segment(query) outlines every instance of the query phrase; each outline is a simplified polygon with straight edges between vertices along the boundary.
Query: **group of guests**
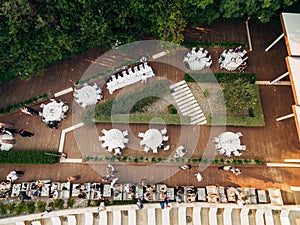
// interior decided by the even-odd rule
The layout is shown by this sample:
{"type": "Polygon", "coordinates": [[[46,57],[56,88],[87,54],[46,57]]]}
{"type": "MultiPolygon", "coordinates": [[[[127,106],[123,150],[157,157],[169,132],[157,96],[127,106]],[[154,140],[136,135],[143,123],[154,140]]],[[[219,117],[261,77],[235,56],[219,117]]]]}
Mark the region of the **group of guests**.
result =
{"type": "Polygon", "coordinates": [[[27,131],[23,129],[19,130],[15,128],[14,128],[12,124],[4,123],[0,123],[0,134],[8,134],[12,136],[13,136],[14,133],[16,133],[23,137],[30,137],[34,135],[35,134],[29,131],[27,131]]]}
{"type": "Polygon", "coordinates": [[[229,166],[224,166],[218,167],[218,170],[222,170],[231,172],[235,175],[237,176],[241,174],[242,172],[240,169],[232,166],[227,165],[229,166]]]}

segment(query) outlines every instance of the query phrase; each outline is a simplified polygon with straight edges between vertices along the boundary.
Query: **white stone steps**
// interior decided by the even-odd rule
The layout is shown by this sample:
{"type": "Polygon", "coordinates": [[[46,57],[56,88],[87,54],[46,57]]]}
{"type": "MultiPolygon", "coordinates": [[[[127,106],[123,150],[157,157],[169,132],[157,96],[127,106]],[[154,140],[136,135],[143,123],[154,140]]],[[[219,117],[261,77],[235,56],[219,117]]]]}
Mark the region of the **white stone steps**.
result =
{"type": "Polygon", "coordinates": [[[194,108],[196,108],[200,110],[201,110],[201,109],[198,104],[191,104],[193,105],[189,105],[188,107],[182,109],[182,112],[185,112],[190,110],[194,108]]]}
{"type": "Polygon", "coordinates": [[[174,89],[174,88],[187,83],[185,82],[187,81],[183,80],[174,84],[170,85],[170,89],[174,89]]]}
{"type": "Polygon", "coordinates": [[[117,210],[119,211],[113,211],[113,225],[121,225],[121,211],[117,210]]]}
{"type": "Polygon", "coordinates": [[[207,122],[207,121],[204,114],[190,89],[185,81],[184,80],[177,83],[170,85],[170,89],[173,97],[178,107],[180,112],[183,116],[187,116],[191,117],[191,124],[196,124],[200,125],[208,123],[207,122]],[[204,116],[204,119],[199,118],[204,116]]]}
{"type": "Polygon", "coordinates": [[[178,224],[181,225],[186,225],[186,207],[178,207],[178,224]]]}

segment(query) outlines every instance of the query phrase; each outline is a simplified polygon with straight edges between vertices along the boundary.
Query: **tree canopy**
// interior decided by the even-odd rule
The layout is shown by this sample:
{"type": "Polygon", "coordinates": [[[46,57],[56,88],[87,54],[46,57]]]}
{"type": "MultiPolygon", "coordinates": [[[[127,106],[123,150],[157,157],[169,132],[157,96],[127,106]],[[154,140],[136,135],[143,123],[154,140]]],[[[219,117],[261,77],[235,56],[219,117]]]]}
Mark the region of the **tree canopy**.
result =
{"type": "Polygon", "coordinates": [[[184,40],[183,32],[187,24],[198,25],[202,23],[210,23],[219,18],[244,18],[248,16],[252,16],[264,22],[268,22],[272,16],[277,16],[280,9],[286,9],[298,0],[249,0],[245,1],[239,0],[125,0],[72,0],[3,0],[0,6],[0,57],[1,61],[0,68],[0,83],[18,76],[25,78],[38,74],[49,64],[91,48],[102,46],[109,46],[118,39],[125,43],[147,37],[168,41],[178,44],[184,40]]]}

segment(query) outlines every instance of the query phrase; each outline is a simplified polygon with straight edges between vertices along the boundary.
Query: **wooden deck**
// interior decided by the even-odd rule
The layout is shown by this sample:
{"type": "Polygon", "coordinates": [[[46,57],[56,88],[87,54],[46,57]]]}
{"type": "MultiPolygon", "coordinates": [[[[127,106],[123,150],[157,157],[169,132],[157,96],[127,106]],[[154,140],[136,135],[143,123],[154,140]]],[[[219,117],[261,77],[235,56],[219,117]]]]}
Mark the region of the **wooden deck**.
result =
{"type": "MultiPolygon", "coordinates": [[[[282,116],[292,112],[291,106],[294,102],[290,86],[260,86],[261,99],[266,122],[266,126],[262,128],[219,127],[201,126],[167,126],[170,139],[167,144],[171,144],[171,151],[159,153],[158,157],[168,157],[172,155],[175,147],[181,144],[196,151],[189,151],[189,154],[198,157],[204,154],[212,157],[216,154],[211,139],[224,130],[244,133],[240,141],[248,147],[241,158],[257,159],[263,159],[267,162],[282,162],[286,158],[298,158],[300,146],[297,135],[294,120],[290,119],[279,122],[275,121],[276,117],[282,116]]],[[[256,187],[265,189],[271,187],[282,188],[286,203],[293,203],[293,197],[289,186],[300,186],[300,181],[299,169],[291,168],[269,168],[265,166],[240,166],[243,173],[237,177],[224,171],[218,171],[216,166],[210,165],[206,168],[200,168],[195,165],[191,171],[178,171],[178,165],[164,165],[138,166],[125,164],[115,165],[121,182],[132,181],[139,182],[141,178],[145,178],[152,182],[164,182],[169,185],[194,185],[201,186],[213,184],[256,187]],[[199,184],[192,174],[200,170],[204,180],[199,184]]],[[[38,77],[28,82],[17,80],[0,86],[0,90],[3,94],[1,98],[1,105],[17,102],[25,98],[50,91],[54,92],[70,86],[69,80],[78,80],[89,64],[84,59],[89,58],[96,59],[100,52],[94,51],[89,55],[85,54],[51,66],[44,77],[38,77]],[[16,89],[20,92],[25,92],[26,96],[14,94],[16,89]]],[[[277,25],[267,25],[253,24],[249,23],[253,44],[253,51],[249,53],[249,67],[247,71],[256,73],[259,80],[270,80],[285,72],[286,68],[284,59],[286,55],[284,40],[281,41],[268,52],[263,51],[265,47],[276,38],[281,31],[281,27],[277,25]]],[[[34,137],[23,138],[16,134],[16,144],[13,151],[22,150],[58,150],[61,129],[66,128],[80,121],[80,108],[74,103],[67,119],[62,122],[60,129],[56,130],[47,128],[38,117],[29,117],[18,112],[2,117],[0,121],[14,123],[17,128],[31,131],[35,133],[34,137]]],[[[61,164],[52,165],[1,165],[1,172],[0,180],[4,180],[7,173],[12,169],[23,170],[25,174],[21,181],[48,178],[59,181],[65,180],[68,176],[81,174],[81,181],[100,181],[101,175],[105,175],[105,164],[98,163],[90,164],[61,164]]],[[[107,154],[99,145],[98,136],[103,128],[110,129],[112,124],[99,124],[94,127],[84,127],[67,134],[64,151],[68,154],[68,158],[82,158],[86,155],[107,154]]],[[[215,22],[205,31],[191,30],[185,34],[190,39],[194,38],[200,41],[247,41],[244,23],[233,23],[215,22]]],[[[150,125],[117,125],[112,126],[130,130],[130,143],[122,155],[152,156],[152,153],[145,154],[139,144],[138,132],[147,130],[150,125]]],[[[152,63],[153,69],[157,76],[161,76],[174,81],[180,81],[185,73],[166,64],[152,63]]],[[[220,72],[216,61],[222,49],[209,49],[213,59],[212,71],[220,72]]],[[[72,106],[72,93],[60,97],[72,106]]],[[[118,94],[118,91],[111,97],[105,89],[105,96],[106,100],[118,94]]],[[[127,90],[137,87],[134,85],[127,90]]],[[[99,81],[101,85],[104,81],[99,81]]]]}

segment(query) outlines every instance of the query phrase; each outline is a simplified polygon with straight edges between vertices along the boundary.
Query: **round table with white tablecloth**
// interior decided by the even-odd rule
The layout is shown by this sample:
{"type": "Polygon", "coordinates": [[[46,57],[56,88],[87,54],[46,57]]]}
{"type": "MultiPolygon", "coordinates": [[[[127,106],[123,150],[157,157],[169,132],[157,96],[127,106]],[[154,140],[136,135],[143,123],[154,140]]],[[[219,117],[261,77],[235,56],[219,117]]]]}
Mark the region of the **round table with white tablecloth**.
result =
{"type": "Polygon", "coordinates": [[[163,141],[161,132],[159,130],[155,129],[150,129],[146,131],[141,142],[141,144],[144,144],[152,149],[156,149],[161,145],[162,141],[163,141]]]}
{"type": "Polygon", "coordinates": [[[224,59],[220,61],[220,63],[221,67],[227,70],[232,71],[236,70],[243,62],[243,60],[241,54],[242,53],[236,52],[229,52],[229,51],[226,53],[222,53],[222,54],[221,58],[223,55],[224,59]]]}
{"type": "Polygon", "coordinates": [[[43,107],[42,115],[45,119],[44,118],[45,122],[54,121],[61,121],[61,119],[64,114],[63,109],[63,105],[65,105],[61,102],[53,101],[47,104],[43,107]]]}
{"type": "Polygon", "coordinates": [[[110,148],[114,149],[119,148],[123,148],[125,143],[124,140],[124,135],[122,131],[118,129],[112,129],[105,132],[105,135],[103,139],[104,143],[110,148]]]}
{"type": "Polygon", "coordinates": [[[93,86],[87,85],[86,85],[79,89],[76,89],[74,92],[75,101],[82,106],[85,107],[87,106],[96,104],[101,98],[102,100],[102,96],[101,94],[102,92],[95,83],[93,86]]]}
{"type": "Polygon", "coordinates": [[[219,135],[219,143],[223,149],[227,152],[232,152],[237,150],[240,146],[240,140],[239,136],[235,133],[231,132],[224,132],[219,135]]]}

